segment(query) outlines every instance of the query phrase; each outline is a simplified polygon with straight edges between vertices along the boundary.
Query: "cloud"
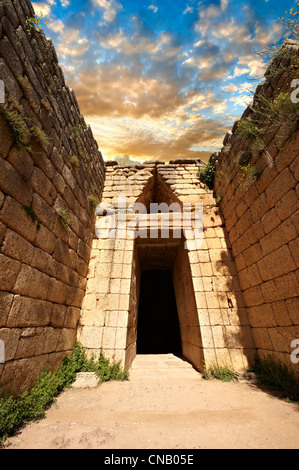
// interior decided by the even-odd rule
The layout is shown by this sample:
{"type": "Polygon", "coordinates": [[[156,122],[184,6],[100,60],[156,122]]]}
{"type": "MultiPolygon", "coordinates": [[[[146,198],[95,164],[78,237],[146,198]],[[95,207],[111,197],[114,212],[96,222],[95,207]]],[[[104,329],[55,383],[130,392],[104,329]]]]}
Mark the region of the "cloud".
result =
{"type": "Polygon", "coordinates": [[[220,0],[220,4],[221,8],[222,11],[227,10],[228,6],[228,0],[220,0]]]}
{"type": "Polygon", "coordinates": [[[194,9],[195,8],[188,6],[190,5],[187,5],[183,13],[183,15],[187,14],[188,13],[193,13],[194,9]]]}
{"type": "Polygon", "coordinates": [[[241,68],[237,66],[234,71],[234,76],[237,77],[245,74],[250,72],[250,69],[246,68],[241,68]]]}
{"type": "Polygon", "coordinates": [[[147,7],[147,8],[152,10],[154,14],[155,13],[158,11],[158,7],[154,5],[151,5],[147,7]]]}
{"type": "Polygon", "coordinates": [[[59,19],[50,19],[48,23],[49,28],[56,33],[62,33],[64,30],[64,26],[63,22],[59,19]]]}
{"type": "Polygon", "coordinates": [[[87,38],[80,36],[80,31],[74,28],[70,28],[66,29],[62,28],[60,32],[62,33],[59,37],[59,42],[56,47],[59,58],[63,60],[70,57],[82,56],[89,48],[89,42],[87,38]]]}
{"type": "Polygon", "coordinates": [[[164,161],[181,158],[199,158],[207,160],[213,151],[195,150],[192,149],[205,147],[217,150],[221,148],[223,137],[228,128],[219,123],[200,120],[191,127],[186,130],[182,129],[180,133],[178,130],[173,129],[167,138],[163,135],[156,132],[155,126],[151,127],[152,123],[146,119],[132,122],[131,127],[128,122],[124,123],[121,119],[111,118],[101,119],[100,118],[87,119],[93,130],[95,136],[99,141],[101,150],[105,159],[113,158],[120,155],[130,155],[132,159],[136,160],[151,159],[158,159],[164,161]]]}
{"type": "Polygon", "coordinates": [[[222,87],[222,89],[223,91],[228,93],[235,92],[239,90],[239,87],[238,86],[233,84],[228,84],[230,85],[226,85],[222,87]]]}
{"type": "MultiPolygon", "coordinates": [[[[207,149],[220,149],[226,131],[230,129],[239,106],[245,106],[249,100],[248,79],[263,71],[264,64],[253,51],[279,34],[279,28],[275,23],[269,24],[252,10],[252,4],[239,3],[238,19],[234,10],[235,2],[226,0],[213,0],[213,3],[190,0],[174,5],[174,11],[181,14],[175,29],[169,28],[172,18],[171,4],[166,15],[164,1],[151,0],[143,7],[136,5],[132,10],[131,3],[114,0],[90,0],[74,10],[63,22],[52,13],[49,18],[49,24],[54,32],[56,49],[64,67],[67,82],[75,91],[82,112],[92,128],[105,158],[127,155],[134,159],[158,158],[166,161],[175,158],[201,158],[210,154],[207,149]],[[83,11],[83,5],[87,3],[94,8],[83,11]]],[[[40,3],[47,5],[46,1],[40,3]]]]}
{"type": "Polygon", "coordinates": [[[93,4],[103,9],[104,11],[104,16],[103,14],[104,19],[108,22],[112,22],[116,19],[117,11],[117,10],[122,9],[122,5],[118,2],[115,0],[92,0],[93,4]]]}
{"type": "Polygon", "coordinates": [[[51,8],[49,4],[45,2],[32,2],[32,5],[37,16],[46,17],[50,15],[51,13],[51,8]]]}

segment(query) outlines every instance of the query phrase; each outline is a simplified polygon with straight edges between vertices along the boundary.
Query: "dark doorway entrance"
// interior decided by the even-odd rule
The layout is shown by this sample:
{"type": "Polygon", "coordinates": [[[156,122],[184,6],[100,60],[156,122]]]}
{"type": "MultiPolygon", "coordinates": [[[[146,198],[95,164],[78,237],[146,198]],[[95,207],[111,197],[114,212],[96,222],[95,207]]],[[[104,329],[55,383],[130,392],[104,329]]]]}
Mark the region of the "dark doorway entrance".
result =
{"type": "Polygon", "coordinates": [[[178,316],[171,270],[146,270],[141,272],[141,280],[138,317],[137,336],[137,354],[163,354],[172,353],[180,355],[182,353],[180,332],[178,316]]]}

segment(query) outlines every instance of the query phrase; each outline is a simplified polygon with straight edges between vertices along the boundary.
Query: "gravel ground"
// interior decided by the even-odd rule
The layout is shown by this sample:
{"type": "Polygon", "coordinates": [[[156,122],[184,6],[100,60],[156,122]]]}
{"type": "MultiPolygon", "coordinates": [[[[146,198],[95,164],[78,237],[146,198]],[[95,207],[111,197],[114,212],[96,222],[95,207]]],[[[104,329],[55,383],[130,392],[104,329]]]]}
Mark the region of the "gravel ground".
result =
{"type": "Polygon", "coordinates": [[[252,384],[235,382],[226,383],[215,380],[205,380],[186,362],[172,355],[162,356],[136,356],[130,375],[130,380],[125,382],[108,382],[93,388],[81,389],[71,388],[61,394],[51,408],[47,411],[45,419],[27,425],[16,435],[8,439],[5,444],[6,449],[299,449],[299,406],[273,396],[252,384]]]}

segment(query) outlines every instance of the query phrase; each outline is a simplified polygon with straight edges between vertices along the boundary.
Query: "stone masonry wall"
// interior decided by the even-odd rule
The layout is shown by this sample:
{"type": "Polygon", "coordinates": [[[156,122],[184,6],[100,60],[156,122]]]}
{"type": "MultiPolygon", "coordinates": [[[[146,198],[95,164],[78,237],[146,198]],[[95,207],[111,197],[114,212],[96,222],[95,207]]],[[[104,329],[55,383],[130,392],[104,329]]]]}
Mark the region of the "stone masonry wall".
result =
{"type": "MultiPolygon", "coordinates": [[[[226,365],[242,371],[252,364],[255,348],[243,298],[224,223],[212,193],[206,189],[197,176],[198,165],[193,161],[175,161],[167,165],[157,162],[131,167],[121,167],[111,162],[106,166],[107,174],[102,201],[103,208],[114,207],[117,216],[118,196],[128,195],[127,205],[142,201],[148,210],[150,202],[187,204],[191,205],[191,225],[181,239],[150,239],[149,214],[145,214],[139,225],[139,234],[147,236],[139,240],[130,238],[129,234],[131,215],[127,213],[127,232],[124,239],[119,238],[108,229],[103,231],[100,239],[94,238],[92,249],[92,260],[89,273],[86,294],[83,303],[78,332],[78,341],[92,353],[97,354],[101,351],[110,359],[119,361],[128,368],[136,355],[136,346],[138,315],[138,302],[140,275],[139,259],[141,268],[153,269],[161,261],[159,269],[172,268],[181,332],[183,354],[202,372],[204,365],[226,365]],[[192,245],[195,202],[203,204],[203,240],[199,246],[192,245]],[[183,244],[185,240],[189,241],[188,247],[183,244]],[[173,265],[169,264],[176,255],[173,265]]],[[[98,215],[96,226],[100,226],[108,218],[104,212],[98,215]]]]}
{"type": "Polygon", "coordinates": [[[185,358],[194,364],[196,368],[200,370],[204,362],[203,345],[201,336],[201,332],[199,324],[199,317],[196,303],[194,287],[192,277],[187,251],[183,248],[185,244],[181,243],[178,254],[176,258],[173,273],[173,280],[176,297],[176,301],[179,319],[181,337],[182,351],[185,358]]]}
{"type": "Polygon", "coordinates": [[[101,196],[105,171],[103,161],[91,131],[81,115],[74,92],[67,86],[53,46],[36,27],[28,27],[35,13],[29,0],[9,0],[0,7],[0,78],[5,84],[5,103],[0,106],[0,338],[5,343],[5,363],[0,365],[0,386],[13,384],[22,389],[30,384],[48,363],[53,367],[59,366],[63,357],[71,350],[76,340],[76,330],[85,289],[87,273],[95,222],[94,205],[101,196]]]}
{"type": "MultiPolygon", "coordinates": [[[[242,290],[255,343],[260,355],[270,355],[286,364],[298,373],[298,365],[291,362],[291,342],[299,337],[299,171],[299,141],[298,118],[291,116],[289,109],[284,116],[282,108],[278,124],[269,122],[265,116],[261,117],[249,106],[245,111],[241,120],[250,119],[253,123],[258,117],[259,139],[251,142],[240,130],[240,124],[235,123],[232,132],[227,134],[223,142],[224,146],[216,160],[215,194],[218,198],[231,245],[240,284],[242,290]],[[238,164],[241,155],[245,156],[244,151],[252,153],[251,167],[256,169],[250,177],[244,175],[238,164]]],[[[291,83],[294,76],[284,69],[273,76],[270,66],[265,76],[265,81],[257,88],[253,105],[269,101],[273,106],[292,92],[291,83]]],[[[290,58],[276,59],[278,69],[290,65],[290,58]]],[[[285,47],[298,51],[296,44],[288,43],[285,47]]]]}

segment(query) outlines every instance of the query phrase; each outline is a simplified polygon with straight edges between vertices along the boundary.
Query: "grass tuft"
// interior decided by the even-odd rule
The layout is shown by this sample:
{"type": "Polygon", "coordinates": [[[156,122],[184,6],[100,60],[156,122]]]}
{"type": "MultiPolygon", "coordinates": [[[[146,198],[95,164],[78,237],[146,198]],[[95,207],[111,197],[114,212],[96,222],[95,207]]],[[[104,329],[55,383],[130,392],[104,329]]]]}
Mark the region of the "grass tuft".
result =
{"type": "Polygon", "coordinates": [[[67,210],[62,208],[58,208],[57,210],[57,214],[60,221],[64,229],[68,229],[69,225],[69,215],[67,210]]]}
{"type": "Polygon", "coordinates": [[[281,393],[283,397],[287,398],[290,401],[299,402],[299,381],[292,372],[288,369],[287,365],[282,363],[270,356],[263,358],[256,356],[254,365],[250,370],[256,374],[256,383],[260,385],[264,385],[281,393]]]}
{"type": "Polygon", "coordinates": [[[90,194],[92,195],[88,195],[87,198],[92,207],[96,207],[100,202],[98,197],[94,195],[90,194]]]}
{"type": "Polygon", "coordinates": [[[202,375],[203,378],[207,380],[215,379],[220,380],[226,382],[233,381],[235,377],[235,373],[233,369],[232,369],[228,366],[212,366],[207,369],[204,365],[204,371],[202,375]]]}
{"type": "Polygon", "coordinates": [[[27,148],[28,140],[28,132],[25,120],[24,118],[17,110],[10,106],[6,106],[4,107],[0,107],[0,114],[3,118],[9,127],[12,134],[13,140],[16,145],[19,149],[23,148],[27,148]]]}
{"type": "Polygon", "coordinates": [[[49,146],[50,142],[49,138],[47,136],[44,131],[37,126],[32,126],[30,129],[31,136],[35,139],[38,144],[45,148],[45,147],[49,146]]]}
{"type": "Polygon", "coordinates": [[[70,158],[70,162],[73,167],[77,168],[81,165],[80,164],[78,157],[76,155],[72,155],[70,158]]]}

